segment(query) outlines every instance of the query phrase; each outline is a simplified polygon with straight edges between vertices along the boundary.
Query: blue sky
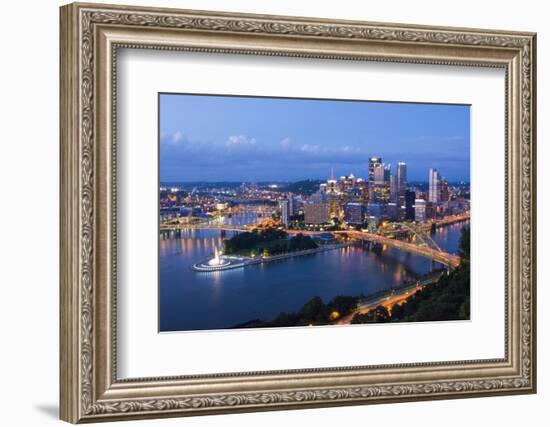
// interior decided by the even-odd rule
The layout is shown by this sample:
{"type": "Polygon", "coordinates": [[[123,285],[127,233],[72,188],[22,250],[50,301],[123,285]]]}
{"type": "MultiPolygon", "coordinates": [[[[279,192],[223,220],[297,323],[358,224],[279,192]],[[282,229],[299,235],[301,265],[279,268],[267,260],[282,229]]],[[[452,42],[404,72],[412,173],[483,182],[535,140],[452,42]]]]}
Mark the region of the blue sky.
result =
{"type": "Polygon", "coordinates": [[[469,181],[470,171],[470,107],[458,105],[424,104],[238,97],[170,94],[160,94],[160,181],[294,181],[304,179],[327,179],[333,167],[337,176],[353,173],[358,177],[367,177],[369,156],[382,157],[384,163],[391,163],[393,174],[397,161],[407,162],[409,180],[426,181],[429,167],[435,167],[450,181],[462,180],[469,181]]]}

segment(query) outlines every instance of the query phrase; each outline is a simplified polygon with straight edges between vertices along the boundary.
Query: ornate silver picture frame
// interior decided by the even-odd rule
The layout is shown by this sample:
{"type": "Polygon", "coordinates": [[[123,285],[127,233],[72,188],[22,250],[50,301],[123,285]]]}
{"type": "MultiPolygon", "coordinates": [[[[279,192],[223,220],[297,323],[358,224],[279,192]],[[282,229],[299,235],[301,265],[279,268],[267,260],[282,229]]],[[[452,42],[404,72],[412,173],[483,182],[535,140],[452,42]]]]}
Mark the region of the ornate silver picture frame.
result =
{"type": "Polygon", "coordinates": [[[285,409],[529,393],[536,392],[536,114],[536,35],[531,33],[315,19],[76,3],[61,7],[60,68],[61,201],[60,210],[60,417],[71,423],[285,409]],[[117,51],[122,48],[326,59],[502,68],[505,73],[505,176],[495,178],[505,181],[505,284],[504,357],[499,359],[353,366],[145,378],[120,379],[117,374],[117,303],[116,116],[117,51]]]}

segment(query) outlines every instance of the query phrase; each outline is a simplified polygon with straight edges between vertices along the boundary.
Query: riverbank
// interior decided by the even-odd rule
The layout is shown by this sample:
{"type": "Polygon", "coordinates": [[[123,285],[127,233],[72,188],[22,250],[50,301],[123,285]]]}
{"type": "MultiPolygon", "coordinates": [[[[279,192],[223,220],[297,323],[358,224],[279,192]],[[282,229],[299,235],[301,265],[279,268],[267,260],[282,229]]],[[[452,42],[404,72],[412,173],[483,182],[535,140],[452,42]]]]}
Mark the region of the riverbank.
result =
{"type": "Polygon", "coordinates": [[[286,253],[277,255],[269,256],[264,256],[252,259],[249,265],[261,263],[267,263],[280,260],[314,254],[329,251],[346,247],[350,246],[354,244],[353,242],[344,242],[342,243],[332,244],[328,244],[322,245],[317,248],[291,252],[286,253]]]}
{"type": "Polygon", "coordinates": [[[299,312],[285,313],[280,313],[278,317],[269,321],[256,318],[233,326],[229,329],[274,327],[289,326],[305,326],[346,325],[351,324],[355,314],[365,314],[381,305],[389,311],[396,304],[400,304],[428,285],[435,284],[446,274],[445,270],[440,270],[427,274],[405,285],[384,290],[368,296],[337,296],[325,305],[318,296],[305,303],[299,312]],[[308,323],[304,323],[304,316],[316,319],[308,323]]]}
{"type": "Polygon", "coordinates": [[[353,242],[342,242],[344,243],[330,244],[324,244],[316,248],[299,251],[295,251],[277,255],[269,256],[250,257],[227,255],[223,255],[223,258],[229,259],[234,262],[214,267],[209,265],[207,260],[193,265],[192,269],[198,272],[209,272],[220,271],[244,267],[252,265],[274,262],[291,258],[304,256],[339,249],[353,245],[353,242]]]}
{"type": "MultiPolygon", "coordinates": [[[[201,230],[197,229],[173,233],[160,240],[160,330],[167,331],[224,329],[255,319],[263,320],[264,324],[276,319],[279,313],[298,313],[302,305],[318,295],[326,305],[338,295],[359,295],[362,302],[368,297],[387,295],[378,291],[391,292],[390,286],[398,293],[412,278],[416,280],[432,270],[433,265],[428,259],[391,248],[385,248],[379,254],[354,245],[349,247],[278,262],[274,259],[268,264],[207,274],[194,271],[189,267],[194,263],[212,258],[215,248],[221,248],[225,239],[234,235],[230,232],[224,233],[218,230],[201,230]]],[[[445,232],[436,232],[433,237],[442,249],[451,253],[457,253],[461,225],[448,226],[445,232]]],[[[324,319],[317,319],[304,312],[303,321],[283,323],[271,327],[317,324],[335,324],[332,320],[324,323],[324,319]]],[[[336,309],[343,316],[350,312],[336,309]]],[[[434,311],[434,319],[438,316],[434,311]]]]}
{"type": "Polygon", "coordinates": [[[394,288],[384,291],[379,292],[375,295],[365,298],[359,305],[355,311],[337,321],[336,324],[341,325],[351,324],[351,321],[356,314],[365,314],[379,306],[384,306],[389,312],[395,304],[400,304],[416,293],[421,290],[426,286],[438,282],[445,273],[445,271],[437,271],[439,272],[426,274],[422,279],[418,280],[411,284],[398,288],[399,289],[394,288]]]}

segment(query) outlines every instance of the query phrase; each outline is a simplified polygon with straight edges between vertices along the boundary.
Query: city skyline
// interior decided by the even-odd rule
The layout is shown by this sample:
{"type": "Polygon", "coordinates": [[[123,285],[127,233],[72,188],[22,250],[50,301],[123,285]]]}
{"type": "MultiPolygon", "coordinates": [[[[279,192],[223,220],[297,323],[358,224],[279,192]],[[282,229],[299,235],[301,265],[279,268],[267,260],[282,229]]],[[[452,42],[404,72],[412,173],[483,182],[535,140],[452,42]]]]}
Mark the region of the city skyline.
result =
{"type": "MultiPolygon", "coordinates": [[[[181,184],[198,183],[202,182],[206,184],[226,183],[235,184],[242,184],[249,183],[253,184],[286,183],[291,183],[304,180],[315,181],[325,181],[333,177],[336,179],[343,177],[351,176],[369,181],[369,174],[368,169],[364,174],[359,174],[352,171],[345,174],[337,174],[334,172],[334,168],[331,168],[324,177],[307,178],[296,180],[290,180],[286,181],[281,179],[275,180],[261,180],[255,181],[233,180],[207,181],[209,180],[180,180],[176,181],[170,180],[161,180],[159,184],[181,184]]],[[[430,178],[430,170],[435,169],[437,172],[437,168],[432,168],[431,167],[426,170],[426,175],[425,179],[406,180],[408,183],[429,184],[430,178]]],[[[398,172],[398,165],[401,164],[408,166],[408,163],[404,162],[399,162],[395,166],[391,164],[391,173],[397,177],[398,172]]],[[[458,179],[460,180],[446,180],[450,183],[463,183],[470,184],[469,180],[458,179]]]]}
{"type": "Polygon", "coordinates": [[[368,178],[369,159],[373,156],[381,157],[384,164],[391,164],[394,174],[400,161],[408,164],[408,181],[427,182],[430,167],[442,170],[449,181],[470,181],[469,127],[469,106],[461,105],[424,104],[296,99],[161,94],[159,98],[160,106],[159,134],[160,140],[160,181],[165,182],[289,182],[307,179],[327,179],[332,168],[336,177],[352,173],[359,177],[368,178]],[[210,124],[215,117],[215,125],[210,124]]]}

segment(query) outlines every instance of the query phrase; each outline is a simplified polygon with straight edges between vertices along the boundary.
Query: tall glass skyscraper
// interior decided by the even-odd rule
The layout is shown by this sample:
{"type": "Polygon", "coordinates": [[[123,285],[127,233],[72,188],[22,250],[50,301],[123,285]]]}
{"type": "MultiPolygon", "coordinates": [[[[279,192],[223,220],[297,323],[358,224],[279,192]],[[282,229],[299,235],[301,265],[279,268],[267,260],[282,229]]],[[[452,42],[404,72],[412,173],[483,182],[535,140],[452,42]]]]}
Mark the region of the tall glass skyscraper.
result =
{"type": "Polygon", "coordinates": [[[279,202],[279,204],[281,212],[281,222],[285,227],[289,225],[291,213],[290,204],[289,199],[284,199],[279,202]]]}
{"type": "Polygon", "coordinates": [[[375,179],[375,171],[377,167],[382,165],[382,158],[376,157],[371,157],[369,160],[369,181],[372,183],[375,179]]]}
{"type": "MultiPolygon", "coordinates": [[[[390,200],[390,184],[391,166],[380,163],[375,165],[373,172],[373,177],[370,183],[370,203],[388,203],[390,200]]],[[[373,160],[371,157],[371,161],[373,160]]]]}
{"type": "Polygon", "coordinates": [[[398,162],[397,165],[396,177],[397,195],[397,201],[399,206],[405,206],[405,196],[407,185],[407,166],[405,162],[398,162]]]}
{"type": "Polygon", "coordinates": [[[434,168],[429,168],[429,186],[428,201],[434,203],[438,203],[440,200],[440,184],[441,176],[438,171],[434,168]]]}

